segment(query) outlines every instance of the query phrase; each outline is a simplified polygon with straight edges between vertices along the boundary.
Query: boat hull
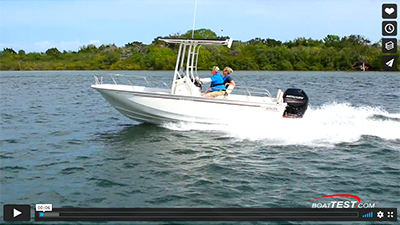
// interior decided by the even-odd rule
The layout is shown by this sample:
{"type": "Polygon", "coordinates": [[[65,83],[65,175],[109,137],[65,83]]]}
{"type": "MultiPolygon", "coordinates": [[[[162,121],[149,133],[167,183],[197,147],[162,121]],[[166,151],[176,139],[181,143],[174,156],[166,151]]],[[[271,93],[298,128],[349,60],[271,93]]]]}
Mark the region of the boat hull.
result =
{"type": "Polygon", "coordinates": [[[258,97],[258,102],[210,98],[190,96],[174,95],[168,93],[139,91],[131,90],[126,90],[115,88],[113,89],[106,86],[98,85],[92,85],[92,87],[102,94],[103,97],[116,109],[125,116],[136,121],[153,123],[158,124],[168,122],[188,122],[218,124],[227,124],[232,123],[239,119],[263,117],[281,118],[286,107],[286,104],[272,103],[267,101],[263,102],[262,97],[258,97]]]}

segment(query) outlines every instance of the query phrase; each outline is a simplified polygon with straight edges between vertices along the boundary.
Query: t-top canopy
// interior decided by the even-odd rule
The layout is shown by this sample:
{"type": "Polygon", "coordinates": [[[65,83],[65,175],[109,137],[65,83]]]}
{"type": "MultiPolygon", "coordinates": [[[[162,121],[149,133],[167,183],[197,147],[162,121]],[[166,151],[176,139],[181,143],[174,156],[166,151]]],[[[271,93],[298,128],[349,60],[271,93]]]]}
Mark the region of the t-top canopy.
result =
{"type": "Polygon", "coordinates": [[[182,38],[178,39],[174,38],[162,38],[158,40],[164,41],[168,43],[175,43],[179,44],[184,43],[189,43],[205,45],[227,45],[228,48],[230,48],[234,39],[230,38],[225,40],[217,39],[186,39],[182,38]]]}

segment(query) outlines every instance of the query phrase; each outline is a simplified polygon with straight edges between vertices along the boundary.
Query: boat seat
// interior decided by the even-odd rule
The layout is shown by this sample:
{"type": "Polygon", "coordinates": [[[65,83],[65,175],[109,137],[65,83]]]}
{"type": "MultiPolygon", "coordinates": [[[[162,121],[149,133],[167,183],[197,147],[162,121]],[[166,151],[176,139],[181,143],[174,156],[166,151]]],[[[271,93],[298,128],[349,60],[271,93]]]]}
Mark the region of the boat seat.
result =
{"type": "Polygon", "coordinates": [[[283,103],[283,94],[284,94],[281,89],[278,89],[277,98],[276,96],[276,101],[279,103],[283,103]]]}
{"type": "Polygon", "coordinates": [[[227,98],[234,88],[234,85],[229,85],[227,89],[226,88],[226,92],[224,96],[223,97],[225,100],[227,98]]]}
{"type": "Polygon", "coordinates": [[[226,93],[229,94],[232,92],[235,86],[233,85],[229,85],[227,89],[226,88],[226,93]]]}

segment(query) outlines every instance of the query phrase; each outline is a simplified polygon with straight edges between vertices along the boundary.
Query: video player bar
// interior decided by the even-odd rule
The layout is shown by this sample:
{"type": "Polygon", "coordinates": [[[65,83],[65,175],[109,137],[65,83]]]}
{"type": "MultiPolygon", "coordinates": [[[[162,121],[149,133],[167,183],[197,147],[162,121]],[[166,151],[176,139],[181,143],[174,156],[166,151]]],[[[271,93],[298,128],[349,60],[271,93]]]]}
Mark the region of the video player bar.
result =
{"type": "Polygon", "coordinates": [[[43,212],[35,211],[35,221],[397,221],[397,208],[381,208],[359,209],[356,208],[346,209],[295,208],[53,208],[52,211],[43,212]]]}

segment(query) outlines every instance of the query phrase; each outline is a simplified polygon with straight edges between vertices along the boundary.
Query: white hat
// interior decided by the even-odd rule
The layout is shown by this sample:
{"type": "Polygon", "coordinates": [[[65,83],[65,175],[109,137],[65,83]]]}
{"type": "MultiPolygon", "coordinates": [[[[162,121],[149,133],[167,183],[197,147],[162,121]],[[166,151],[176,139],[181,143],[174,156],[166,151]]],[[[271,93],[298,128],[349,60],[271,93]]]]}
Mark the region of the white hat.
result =
{"type": "Polygon", "coordinates": [[[213,66],[212,69],[213,70],[217,72],[220,70],[218,66],[213,66]]]}

